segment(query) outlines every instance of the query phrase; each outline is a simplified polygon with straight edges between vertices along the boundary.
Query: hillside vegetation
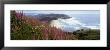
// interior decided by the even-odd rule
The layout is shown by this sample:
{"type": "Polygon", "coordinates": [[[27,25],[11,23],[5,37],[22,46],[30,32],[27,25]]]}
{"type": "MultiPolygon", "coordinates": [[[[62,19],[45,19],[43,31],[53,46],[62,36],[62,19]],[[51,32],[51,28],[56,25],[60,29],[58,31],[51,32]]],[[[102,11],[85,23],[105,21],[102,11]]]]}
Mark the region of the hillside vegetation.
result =
{"type": "Polygon", "coordinates": [[[70,32],[65,32],[60,29],[59,29],[55,27],[51,27],[48,23],[44,23],[40,21],[37,19],[30,17],[24,15],[23,12],[17,13],[15,13],[17,12],[13,10],[12,12],[11,10],[11,40],[96,40],[100,39],[100,34],[99,30],[92,30],[86,31],[83,33],[79,31],[76,31],[72,33],[70,32]]]}

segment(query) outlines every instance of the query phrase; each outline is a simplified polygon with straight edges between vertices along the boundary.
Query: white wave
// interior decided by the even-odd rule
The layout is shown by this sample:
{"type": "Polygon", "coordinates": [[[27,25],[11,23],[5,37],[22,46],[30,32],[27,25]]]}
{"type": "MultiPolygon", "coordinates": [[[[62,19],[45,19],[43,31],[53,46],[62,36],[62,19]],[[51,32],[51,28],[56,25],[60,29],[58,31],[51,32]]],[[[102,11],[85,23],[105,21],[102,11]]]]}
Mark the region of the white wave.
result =
{"type": "Polygon", "coordinates": [[[70,31],[68,32],[74,31],[78,29],[84,25],[84,24],[80,22],[74,18],[66,19],[60,19],[60,18],[57,20],[52,20],[50,25],[53,27],[53,26],[57,28],[59,28],[65,31],[70,31]]]}

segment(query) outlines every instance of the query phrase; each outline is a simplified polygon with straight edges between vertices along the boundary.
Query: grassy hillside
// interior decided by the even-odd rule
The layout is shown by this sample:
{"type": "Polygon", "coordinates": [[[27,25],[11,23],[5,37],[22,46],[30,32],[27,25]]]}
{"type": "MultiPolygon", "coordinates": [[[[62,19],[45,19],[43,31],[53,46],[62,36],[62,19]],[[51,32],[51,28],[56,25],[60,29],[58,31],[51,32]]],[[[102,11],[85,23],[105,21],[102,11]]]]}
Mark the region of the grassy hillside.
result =
{"type": "Polygon", "coordinates": [[[87,31],[86,30],[80,31],[76,31],[72,33],[74,34],[79,37],[77,38],[80,40],[100,40],[100,30],[91,29],[87,31]]]}

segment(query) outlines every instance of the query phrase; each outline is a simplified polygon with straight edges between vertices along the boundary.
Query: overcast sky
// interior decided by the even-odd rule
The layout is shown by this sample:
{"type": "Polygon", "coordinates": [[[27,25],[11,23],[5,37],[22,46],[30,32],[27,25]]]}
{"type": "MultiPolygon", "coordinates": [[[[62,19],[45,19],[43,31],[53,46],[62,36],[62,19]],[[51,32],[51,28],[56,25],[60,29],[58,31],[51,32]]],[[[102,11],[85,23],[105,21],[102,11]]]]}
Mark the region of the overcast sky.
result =
{"type": "Polygon", "coordinates": [[[55,11],[51,10],[53,11],[46,10],[48,11],[43,10],[45,11],[37,10],[34,11],[34,10],[29,11],[31,10],[26,10],[22,12],[27,13],[36,13],[37,14],[42,13],[47,14],[51,13],[64,14],[99,14],[100,11],[96,10],[73,10],[67,11],[69,10],[65,11],[64,10],[62,11],[57,11],[53,10],[55,11]]]}

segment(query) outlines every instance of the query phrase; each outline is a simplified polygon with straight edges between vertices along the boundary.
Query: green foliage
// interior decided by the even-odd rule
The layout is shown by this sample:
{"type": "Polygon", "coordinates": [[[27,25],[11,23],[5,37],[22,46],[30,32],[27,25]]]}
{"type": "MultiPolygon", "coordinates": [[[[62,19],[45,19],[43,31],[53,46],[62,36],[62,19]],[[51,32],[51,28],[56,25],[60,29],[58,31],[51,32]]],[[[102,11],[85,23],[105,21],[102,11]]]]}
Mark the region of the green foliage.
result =
{"type": "Polygon", "coordinates": [[[33,29],[32,30],[33,27],[29,24],[23,23],[26,22],[20,19],[17,19],[15,15],[13,13],[11,16],[11,39],[14,40],[32,40],[34,38],[31,36],[36,35],[37,35],[41,33],[39,30],[33,29]]]}
{"type": "Polygon", "coordinates": [[[94,30],[92,29],[88,31],[82,31],[85,33],[83,33],[79,31],[76,31],[72,33],[75,34],[78,38],[80,40],[100,40],[100,30],[94,30]]]}

